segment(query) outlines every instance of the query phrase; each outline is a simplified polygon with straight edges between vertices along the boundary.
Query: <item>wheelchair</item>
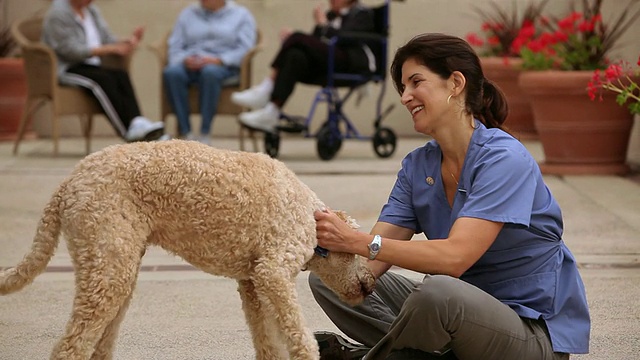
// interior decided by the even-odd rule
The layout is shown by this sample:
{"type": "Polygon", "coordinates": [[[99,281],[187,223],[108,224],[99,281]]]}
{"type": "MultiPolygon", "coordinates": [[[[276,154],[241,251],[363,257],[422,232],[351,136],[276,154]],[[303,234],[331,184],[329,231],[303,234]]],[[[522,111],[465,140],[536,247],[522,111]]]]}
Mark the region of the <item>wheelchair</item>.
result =
{"type": "Polygon", "coordinates": [[[379,157],[384,158],[391,156],[396,149],[397,139],[396,135],[391,128],[382,126],[382,121],[395,106],[391,105],[382,110],[382,101],[385,93],[388,43],[389,4],[391,0],[385,0],[383,5],[373,8],[375,25],[375,32],[369,33],[355,32],[343,33],[336,37],[329,39],[329,64],[327,74],[321,81],[306,84],[323,86],[316,94],[307,117],[291,116],[283,113],[280,117],[280,122],[275,132],[264,132],[264,148],[266,153],[275,159],[278,155],[281,139],[280,132],[301,133],[306,138],[316,138],[317,152],[321,160],[332,160],[340,149],[344,139],[372,140],[373,150],[379,157]],[[380,91],[377,98],[375,118],[373,122],[375,130],[373,136],[364,136],[358,131],[349,118],[343,111],[344,105],[360,87],[370,82],[379,83],[380,91]],[[339,73],[334,71],[334,54],[336,46],[342,41],[355,41],[359,41],[369,46],[376,58],[376,71],[369,73],[339,73]],[[319,104],[325,102],[328,107],[328,115],[326,120],[315,133],[310,132],[310,125],[319,104]],[[339,88],[348,88],[347,92],[341,98],[339,88]]]}

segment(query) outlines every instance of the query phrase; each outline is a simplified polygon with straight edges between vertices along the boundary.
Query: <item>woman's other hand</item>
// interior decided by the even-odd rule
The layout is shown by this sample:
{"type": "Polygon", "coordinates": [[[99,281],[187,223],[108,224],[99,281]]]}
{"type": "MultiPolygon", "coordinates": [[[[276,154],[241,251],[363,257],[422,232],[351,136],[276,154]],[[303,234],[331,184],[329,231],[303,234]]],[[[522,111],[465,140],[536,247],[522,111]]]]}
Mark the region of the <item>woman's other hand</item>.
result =
{"type": "Polygon", "coordinates": [[[279,37],[281,41],[282,42],[283,42],[293,33],[293,29],[291,28],[282,28],[279,33],[279,37]]]}
{"type": "Polygon", "coordinates": [[[327,22],[327,18],[324,9],[322,5],[319,5],[314,8],[313,13],[313,17],[316,24],[317,25],[325,25],[327,22]]]}

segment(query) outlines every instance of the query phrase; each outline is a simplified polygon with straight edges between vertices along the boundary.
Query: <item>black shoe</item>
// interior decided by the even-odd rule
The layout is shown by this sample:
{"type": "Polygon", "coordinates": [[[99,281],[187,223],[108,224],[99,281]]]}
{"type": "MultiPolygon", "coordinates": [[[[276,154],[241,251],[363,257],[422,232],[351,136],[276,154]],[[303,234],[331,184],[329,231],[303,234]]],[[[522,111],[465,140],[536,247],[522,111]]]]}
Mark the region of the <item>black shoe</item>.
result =
{"type": "Polygon", "coordinates": [[[387,356],[385,360],[458,360],[455,356],[452,351],[448,351],[441,355],[437,354],[432,354],[415,349],[411,349],[407,348],[407,349],[398,350],[394,351],[387,356]]]}
{"type": "Polygon", "coordinates": [[[353,344],[341,336],[337,334],[329,332],[315,332],[314,334],[319,346],[321,360],[360,360],[370,349],[362,345],[353,344]]]}

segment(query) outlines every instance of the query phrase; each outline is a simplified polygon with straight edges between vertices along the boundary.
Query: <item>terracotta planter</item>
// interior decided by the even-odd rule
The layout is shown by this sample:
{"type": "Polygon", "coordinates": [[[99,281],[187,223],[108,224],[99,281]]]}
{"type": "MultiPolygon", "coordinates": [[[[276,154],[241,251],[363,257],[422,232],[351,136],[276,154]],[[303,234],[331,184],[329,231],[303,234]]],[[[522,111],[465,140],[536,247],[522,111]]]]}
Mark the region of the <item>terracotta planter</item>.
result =
{"type": "Polygon", "coordinates": [[[26,77],[23,64],[23,60],[19,58],[0,58],[0,140],[10,140],[16,137],[23,110],[25,106],[27,92],[26,77]]]}
{"type": "Polygon", "coordinates": [[[616,103],[614,94],[610,92],[603,93],[603,101],[591,101],[587,94],[586,87],[594,72],[590,71],[526,71],[521,74],[519,84],[523,91],[528,94],[533,108],[535,126],[544,151],[545,162],[539,165],[544,174],[627,174],[630,169],[626,159],[633,119],[627,108],[616,103]]]}
{"type": "Polygon", "coordinates": [[[506,95],[510,111],[506,121],[505,125],[512,134],[518,138],[528,140],[537,138],[537,133],[534,125],[533,114],[530,102],[527,95],[521,90],[518,84],[518,80],[521,72],[522,59],[517,58],[489,57],[481,57],[481,63],[485,77],[491,80],[499,86],[506,95]]]}

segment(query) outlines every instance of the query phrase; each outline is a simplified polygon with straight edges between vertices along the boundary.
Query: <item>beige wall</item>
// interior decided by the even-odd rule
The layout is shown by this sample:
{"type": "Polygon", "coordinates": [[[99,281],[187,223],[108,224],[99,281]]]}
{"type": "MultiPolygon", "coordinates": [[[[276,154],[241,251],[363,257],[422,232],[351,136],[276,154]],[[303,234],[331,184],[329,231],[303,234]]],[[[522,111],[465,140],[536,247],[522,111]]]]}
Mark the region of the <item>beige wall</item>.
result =
{"type": "MultiPolygon", "coordinates": [[[[134,58],[132,66],[132,76],[144,114],[151,118],[157,118],[159,113],[159,85],[161,69],[148,45],[158,41],[171,29],[177,15],[183,7],[195,1],[179,0],[96,0],[95,3],[99,6],[114,32],[121,35],[128,35],[136,25],[146,25],[146,34],[142,45],[134,58]]],[[[416,34],[424,32],[443,32],[461,36],[478,29],[480,24],[471,7],[480,5],[490,0],[406,0],[402,2],[392,2],[391,15],[390,57],[396,48],[416,34]]],[[[253,13],[265,37],[266,45],[263,51],[257,55],[255,63],[254,82],[259,81],[267,74],[270,62],[278,48],[279,42],[277,37],[279,29],[285,26],[308,31],[311,25],[311,9],[317,4],[327,4],[324,0],[236,0],[241,4],[247,6],[253,13]]],[[[49,0],[6,0],[3,20],[12,21],[46,9],[49,4],[49,0]]],[[[350,106],[347,111],[359,130],[366,134],[371,132],[374,113],[375,96],[371,96],[363,101],[360,107],[350,106]]],[[[311,100],[317,88],[300,85],[285,107],[287,113],[306,115],[310,107],[311,100]]],[[[640,22],[636,22],[623,39],[619,54],[623,58],[635,63],[640,52],[640,43],[634,34],[640,33],[640,22]]],[[[400,135],[413,135],[412,123],[402,107],[397,106],[385,121],[400,135]]],[[[233,118],[221,116],[215,119],[213,133],[217,135],[236,135],[238,126],[233,118]]],[[[607,0],[604,6],[605,20],[610,13],[619,14],[628,0],[607,0]]],[[[389,82],[384,104],[400,103],[397,95],[389,82]]],[[[569,0],[552,0],[549,5],[550,9],[564,9],[569,0]]],[[[111,135],[112,131],[105,121],[100,121],[95,131],[111,135]]],[[[495,0],[506,7],[516,1],[523,4],[523,0],[495,0]]],[[[362,0],[366,5],[378,5],[382,0],[362,0]]],[[[67,131],[76,132],[80,127],[73,121],[67,131]]],[[[313,124],[319,125],[323,116],[319,114],[313,124]]],[[[174,119],[170,119],[170,130],[175,125],[174,119]]],[[[372,94],[376,94],[380,87],[374,86],[372,94]]],[[[47,124],[40,124],[40,129],[47,124]]]]}

